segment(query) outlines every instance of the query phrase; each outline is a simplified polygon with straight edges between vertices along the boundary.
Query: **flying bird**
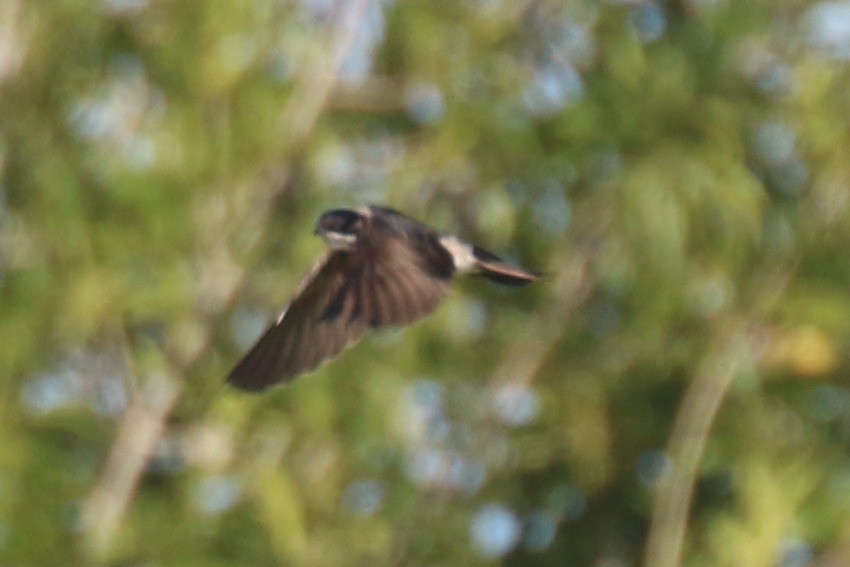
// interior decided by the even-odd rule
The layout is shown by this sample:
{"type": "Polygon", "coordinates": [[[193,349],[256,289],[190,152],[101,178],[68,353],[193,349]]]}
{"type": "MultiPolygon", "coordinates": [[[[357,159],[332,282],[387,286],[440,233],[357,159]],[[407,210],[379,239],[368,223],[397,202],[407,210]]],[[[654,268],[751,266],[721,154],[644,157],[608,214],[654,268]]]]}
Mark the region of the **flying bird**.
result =
{"type": "Polygon", "coordinates": [[[253,347],[236,365],[226,380],[242,390],[260,391],[277,384],[287,383],[357,343],[370,328],[407,325],[433,312],[446,294],[454,274],[478,274],[498,283],[517,286],[534,281],[537,276],[523,269],[507,264],[491,252],[450,235],[445,235],[392,209],[378,206],[365,206],[355,209],[333,209],[322,214],[316,222],[314,233],[323,236],[330,250],[304,279],[294,297],[274,324],[268,328],[253,347]]]}

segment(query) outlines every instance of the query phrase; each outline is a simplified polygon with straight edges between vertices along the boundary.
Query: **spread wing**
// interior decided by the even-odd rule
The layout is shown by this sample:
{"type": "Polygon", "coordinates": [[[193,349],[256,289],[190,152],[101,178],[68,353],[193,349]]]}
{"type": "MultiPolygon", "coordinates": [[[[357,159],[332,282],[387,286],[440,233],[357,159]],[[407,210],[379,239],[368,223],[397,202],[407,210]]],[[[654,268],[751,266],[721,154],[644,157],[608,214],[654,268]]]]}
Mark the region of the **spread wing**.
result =
{"type": "Polygon", "coordinates": [[[300,290],[276,323],[266,330],[255,345],[237,364],[226,380],[239,388],[256,392],[278,383],[290,381],[299,374],[311,370],[324,360],[338,354],[361,338],[365,328],[361,321],[341,312],[333,316],[325,316],[328,307],[346,286],[345,275],[349,259],[345,253],[335,251],[322,260],[303,281],[300,290]]]}
{"type": "Polygon", "coordinates": [[[449,283],[448,278],[432,275],[418,253],[404,237],[363,233],[353,251],[332,251],[305,279],[299,292],[276,323],[270,327],[231,372],[227,381],[244,390],[259,391],[275,384],[289,382],[298,375],[312,370],[322,362],[334,357],[360,340],[369,327],[408,324],[432,312],[446,293],[449,283]]]}
{"type": "Polygon", "coordinates": [[[414,249],[409,241],[403,238],[385,238],[380,240],[381,246],[371,250],[363,249],[363,255],[368,261],[358,262],[361,273],[353,280],[357,282],[356,301],[356,310],[373,327],[407,325],[433,312],[448,291],[450,281],[449,277],[434,275],[425,261],[425,250],[414,249]]]}

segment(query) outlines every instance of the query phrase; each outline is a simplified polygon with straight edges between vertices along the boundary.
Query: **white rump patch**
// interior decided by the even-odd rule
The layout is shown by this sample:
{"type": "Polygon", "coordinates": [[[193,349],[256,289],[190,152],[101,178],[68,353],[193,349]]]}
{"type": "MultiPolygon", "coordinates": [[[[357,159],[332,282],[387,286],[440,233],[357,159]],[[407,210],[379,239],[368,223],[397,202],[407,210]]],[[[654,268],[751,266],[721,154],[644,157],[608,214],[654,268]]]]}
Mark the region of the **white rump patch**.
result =
{"type": "Polygon", "coordinates": [[[439,239],[440,243],[452,256],[455,269],[462,273],[474,271],[479,263],[474,254],[472,245],[464,242],[454,236],[444,236],[439,239]]]}

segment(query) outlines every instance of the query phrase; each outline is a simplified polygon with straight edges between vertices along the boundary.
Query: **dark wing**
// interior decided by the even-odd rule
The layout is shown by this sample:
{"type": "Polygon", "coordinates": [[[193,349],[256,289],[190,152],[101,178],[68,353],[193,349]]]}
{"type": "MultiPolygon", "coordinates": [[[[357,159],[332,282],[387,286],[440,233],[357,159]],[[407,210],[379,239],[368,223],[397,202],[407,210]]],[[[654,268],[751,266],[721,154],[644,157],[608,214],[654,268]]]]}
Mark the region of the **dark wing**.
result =
{"type": "Polygon", "coordinates": [[[427,256],[432,252],[431,245],[438,246],[435,240],[424,247],[401,236],[383,237],[379,234],[374,246],[372,238],[364,239],[363,255],[365,260],[357,263],[362,271],[357,278],[357,311],[373,327],[406,325],[426,316],[435,310],[447,292],[450,284],[450,274],[435,273],[427,256]]]}
{"type": "Polygon", "coordinates": [[[337,355],[360,340],[368,327],[408,324],[427,315],[436,308],[448,289],[450,279],[432,274],[422,255],[426,250],[416,248],[403,236],[376,230],[362,232],[355,249],[347,252],[332,252],[305,280],[299,292],[277,322],[265,332],[258,342],[236,366],[227,378],[228,382],[244,390],[258,391],[278,383],[288,382],[298,375],[312,370],[322,362],[337,355]]]}
{"type": "Polygon", "coordinates": [[[323,361],[336,355],[355,343],[363,336],[366,326],[360,318],[353,316],[350,294],[350,284],[346,280],[350,258],[347,252],[332,252],[305,278],[300,290],[276,323],[266,331],[255,345],[238,363],[226,380],[241,389],[259,391],[275,384],[290,381],[299,374],[312,370],[323,361]]]}

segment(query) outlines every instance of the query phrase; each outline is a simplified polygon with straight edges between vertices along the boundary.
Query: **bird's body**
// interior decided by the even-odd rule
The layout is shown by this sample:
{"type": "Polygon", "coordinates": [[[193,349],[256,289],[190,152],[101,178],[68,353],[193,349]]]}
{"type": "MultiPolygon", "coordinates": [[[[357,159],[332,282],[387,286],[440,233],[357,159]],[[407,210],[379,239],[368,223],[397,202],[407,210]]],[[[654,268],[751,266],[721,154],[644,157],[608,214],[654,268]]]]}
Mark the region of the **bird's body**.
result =
{"type": "Polygon", "coordinates": [[[323,361],[334,357],[361,339],[368,329],[409,324],[434,311],[448,290],[454,273],[477,273],[503,284],[522,285],[537,279],[535,275],[502,262],[497,256],[481,248],[464,242],[453,236],[441,235],[429,227],[391,209],[374,206],[353,209],[337,209],[326,212],[317,221],[315,232],[325,238],[330,250],[303,281],[294,298],[281,315],[229,374],[227,381],[244,390],[259,391],[276,384],[289,382],[298,375],[312,370],[323,361]]]}

